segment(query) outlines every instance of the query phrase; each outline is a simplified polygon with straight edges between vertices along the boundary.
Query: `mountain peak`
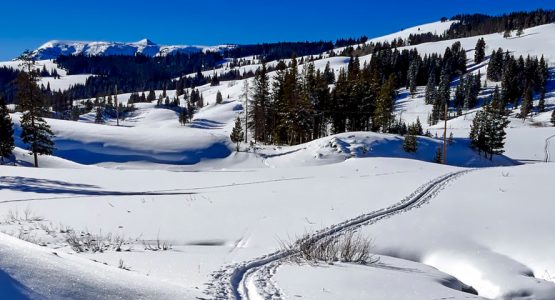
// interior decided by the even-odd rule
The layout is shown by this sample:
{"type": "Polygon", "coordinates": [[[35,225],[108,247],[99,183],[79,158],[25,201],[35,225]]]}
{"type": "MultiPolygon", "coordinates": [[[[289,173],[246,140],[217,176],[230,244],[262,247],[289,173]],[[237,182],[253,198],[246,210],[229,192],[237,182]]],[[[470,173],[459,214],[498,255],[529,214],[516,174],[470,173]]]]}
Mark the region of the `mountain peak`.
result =
{"type": "Polygon", "coordinates": [[[151,46],[158,45],[147,38],[145,38],[137,42],[135,43],[137,44],[151,46]]]}

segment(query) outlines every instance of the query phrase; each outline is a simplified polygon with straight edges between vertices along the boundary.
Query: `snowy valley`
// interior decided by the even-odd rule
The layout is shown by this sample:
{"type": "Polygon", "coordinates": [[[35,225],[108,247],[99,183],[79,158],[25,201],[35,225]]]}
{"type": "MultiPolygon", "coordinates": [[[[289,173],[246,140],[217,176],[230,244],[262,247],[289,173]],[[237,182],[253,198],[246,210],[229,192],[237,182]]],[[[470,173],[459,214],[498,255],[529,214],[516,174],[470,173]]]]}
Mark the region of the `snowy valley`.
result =
{"type": "MultiPolygon", "coordinates": [[[[415,134],[416,151],[406,151],[407,132],[357,130],[332,133],[332,125],[321,126],[326,133],[309,141],[301,139],[298,143],[255,141],[255,129],[247,129],[247,141],[231,141],[238,120],[245,132],[245,110],[254,109],[246,86],[257,87],[256,77],[221,79],[232,70],[243,75],[263,68],[257,55],[219,61],[214,67],[174,78],[179,81],[200,76],[221,78],[217,81],[179,89],[151,89],[155,100],[133,101],[148,89],[103,96],[103,100],[134,109],[115,116],[88,97],[68,100],[77,110],[75,118],[45,118],[54,135],[54,155],[39,155],[40,168],[33,168],[34,159],[22,137],[24,114],[14,103],[7,105],[14,129],[15,150],[0,168],[0,299],[555,299],[555,204],[551,185],[555,171],[555,126],[551,122],[555,104],[555,23],[525,28],[522,33],[477,35],[396,47],[399,51],[416,49],[419,56],[441,55],[457,41],[467,57],[465,76],[454,76],[447,83],[448,103],[454,103],[458,84],[471,76],[479,82],[475,105],[463,108],[450,104],[447,121],[429,122],[435,106],[427,103],[426,85],[395,87],[391,123],[420,124],[422,134],[415,134]],[[504,152],[489,158],[476,149],[469,138],[476,116],[489,109],[496,87],[501,88],[503,82],[487,79],[491,52],[500,48],[514,56],[544,57],[547,67],[544,100],[534,91],[528,114],[522,117],[521,105],[507,105],[504,152]],[[365,259],[345,259],[345,242],[369,247],[365,259]],[[186,122],[180,108],[190,105],[189,98],[198,91],[204,102],[186,122]],[[475,62],[475,47],[480,38],[486,43],[484,61],[475,62]],[[328,259],[309,257],[307,247],[326,248],[328,259]],[[446,146],[445,165],[436,155],[446,146]]],[[[146,40],[135,43],[81,42],[51,41],[34,51],[35,67],[59,75],[39,77],[37,84],[61,92],[106,74],[71,74],[55,61],[61,55],[143,55],[161,58],[169,54],[221,51],[235,46],[160,46],[146,40]]],[[[317,54],[266,62],[270,88],[281,74],[280,61],[289,67],[299,61],[297,74],[306,74],[309,63],[320,74],[328,67],[337,79],[354,61],[345,55],[346,46],[317,54]]],[[[360,46],[406,39],[415,34],[443,34],[458,20],[428,23],[362,42],[360,46]]],[[[373,54],[359,52],[360,69],[372,64],[373,54]]],[[[0,62],[2,66],[23,70],[19,60],[0,62]]],[[[324,86],[332,90],[341,84],[336,82],[324,86]]]]}

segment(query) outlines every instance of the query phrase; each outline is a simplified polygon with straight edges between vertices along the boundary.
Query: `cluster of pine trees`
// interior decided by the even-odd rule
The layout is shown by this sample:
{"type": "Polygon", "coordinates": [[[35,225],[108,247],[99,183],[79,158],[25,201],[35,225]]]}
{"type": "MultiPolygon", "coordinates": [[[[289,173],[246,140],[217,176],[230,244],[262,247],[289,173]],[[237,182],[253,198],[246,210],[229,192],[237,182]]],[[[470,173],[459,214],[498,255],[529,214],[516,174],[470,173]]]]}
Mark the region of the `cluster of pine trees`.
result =
{"type": "Polygon", "coordinates": [[[479,153],[483,152],[491,160],[494,155],[502,154],[504,151],[505,128],[508,126],[508,122],[504,107],[503,107],[498,86],[496,87],[490,102],[484,106],[483,110],[477,112],[472,124],[470,134],[471,146],[479,151],[479,153]]]}
{"type": "Polygon", "coordinates": [[[268,61],[279,60],[289,58],[294,55],[299,56],[306,56],[318,54],[326,52],[334,48],[334,43],[330,41],[324,41],[310,42],[289,42],[267,43],[248,45],[237,45],[236,47],[227,49],[223,52],[226,58],[238,58],[252,56],[257,56],[262,60],[268,61]]]}
{"type": "MultiPolygon", "coordinates": [[[[447,40],[496,33],[504,33],[504,36],[510,36],[510,32],[516,30],[519,37],[522,34],[524,29],[555,22],[555,10],[546,10],[540,9],[535,11],[525,12],[517,12],[496,16],[492,16],[481,14],[474,14],[458,15],[451,17],[451,20],[459,21],[452,24],[446,32],[441,34],[431,33],[410,34],[406,40],[399,39],[392,42],[398,47],[447,40]]],[[[446,21],[446,17],[441,20],[446,21]]]]}
{"type": "Polygon", "coordinates": [[[336,79],[334,70],[327,65],[324,71],[315,70],[313,62],[305,63],[300,71],[295,56],[287,66],[283,61],[276,66],[277,72],[271,87],[265,64],[258,69],[253,80],[252,96],[249,101],[248,126],[253,131],[255,140],[264,143],[272,143],[297,144],[328,135],[348,131],[374,131],[403,133],[407,131],[407,125],[394,121],[393,114],[396,89],[405,86],[415,92],[416,86],[431,81],[435,92],[430,94],[430,101],[438,106],[449,102],[449,84],[452,78],[466,73],[466,54],[458,42],[446,49],[443,56],[435,54],[422,58],[416,50],[400,50],[387,48],[375,53],[369,62],[362,65],[357,57],[351,57],[346,69],[340,69],[336,79]],[[441,77],[440,83],[436,88],[435,79],[441,77]],[[328,86],[334,83],[335,87],[331,91],[328,86]]]}
{"type": "Polygon", "coordinates": [[[548,77],[548,66],[543,56],[539,59],[536,57],[533,58],[529,56],[525,58],[521,56],[517,59],[508,52],[504,52],[502,48],[493,51],[488,66],[488,80],[497,82],[501,81],[500,104],[504,108],[510,104],[514,110],[521,101],[521,111],[520,116],[525,119],[533,109],[533,101],[535,93],[539,95],[539,103],[536,111],[541,112],[545,111],[545,103],[546,85],[548,77]]]}
{"type": "Polygon", "coordinates": [[[480,14],[475,14],[457,15],[451,18],[451,20],[458,20],[459,22],[452,24],[450,28],[444,35],[446,39],[462,38],[467,37],[502,32],[509,30],[515,30],[528,28],[555,22],[555,10],[547,10],[540,9],[528,12],[514,12],[509,14],[505,14],[497,16],[491,16],[480,14]]]}

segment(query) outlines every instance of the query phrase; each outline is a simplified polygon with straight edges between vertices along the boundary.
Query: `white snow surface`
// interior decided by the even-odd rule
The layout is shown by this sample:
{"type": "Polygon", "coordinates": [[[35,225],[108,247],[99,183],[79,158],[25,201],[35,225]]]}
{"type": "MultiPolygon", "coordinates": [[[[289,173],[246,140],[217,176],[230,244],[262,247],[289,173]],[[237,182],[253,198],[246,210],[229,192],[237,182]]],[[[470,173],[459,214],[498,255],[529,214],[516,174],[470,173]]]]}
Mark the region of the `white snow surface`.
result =
{"type": "MultiPolygon", "coordinates": [[[[77,84],[85,84],[87,79],[94,75],[90,74],[67,75],[67,71],[61,68],[55,63],[50,59],[46,59],[42,60],[36,60],[34,68],[37,69],[42,70],[44,66],[49,72],[56,70],[60,78],[48,77],[41,77],[38,82],[39,85],[42,85],[46,88],[49,84],[51,91],[64,91],[77,84]]],[[[16,60],[6,62],[0,62],[0,67],[7,67],[19,70],[23,68],[20,65],[22,61],[16,60]]]]}
{"type": "Polygon", "coordinates": [[[7,235],[0,233],[0,296],[4,299],[140,299],[166,299],[187,298],[191,299],[195,297],[193,293],[181,287],[156,280],[135,272],[127,271],[97,263],[78,257],[28,243],[7,235]]]}
{"type": "MultiPolygon", "coordinates": [[[[0,234],[0,293],[10,293],[11,298],[109,298],[211,298],[207,286],[216,270],[275,252],[286,241],[397,203],[426,183],[449,172],[478,168],[449,183],[422,206],[361,227],[358,231],[374,240],[372,252],[380,258],[379,264],[363,265],[350,264],[310,265],[280,264],[266,280],[274,284],[283,298],[334,299],[427,299],[444,298],[555,299],[554,222],[550,186],[555,166],[549,153],[555,153],[555,128],[548,124],[555,101],[551,81],[546,103],[549,111],[525,121],[510,116],[505,155],[489,161],[468,148],[468,131],[477,107],[448,122],[448,134],[453,132],[454,142],[447,148],[449,166],[431,163],[435,149],[442,146],[441,139],[418,137],[418,152],[409,155],[402,150],[402,136],[365,132],[343,133],[295,146],[258,145],[248,152],[236,153],[228,137],[236,116],[241,116],[244,105],[241,97],[244,80],[198,87],[207,103],[190,124],[181,127],[175,111],[144,102],[117,127],[114,119],[106,118],[106,124],[94,124],[95,111],[81,116],[79,122],[47,119],[54,132],[57,149],[52,157],[39,157],[42,169],[27,168],[33,161],[18,137],[13,166],[0,166],[0,231],[23,240],[0,234]],[[67,244],[67,228],[81,234],[106,235],[125,237],[124,251],[77,252],[67,244]],[[151,251],[158,241],[171,245],[168,251],[151,251]],[[465,283],[478,291],[478,296],[460,291],[465,283]],[[214,105],[217,90],[224,94],[224,104],[214,105]],[[119,270],[120,261],[132,271],[119,270]],[[535,163],[515,167],[515,162],[535,163]]],[[[517,54],[544,55],[551,62],[554,58],[555,24],[526,29],[523,37],[505,39],[499,34],[486,35],[487,53],[500,46],[517,54]]],[[[401,88],[395,114],[409,123],[419,118],[425,128],[441,137],[443,124],[428,126],[425,120],[432,106],[424,104],[422,87],[413,99],[401,88]]],[[[451,24],[438,22],[409,29],[381,39],[407,36],[417,30],[441,33],[451,24]]],[[[422,53],[442,53],[454,40],[412,46],[422,53]]],[[[328,61],[336,72],[347,64],[348,57],[331,57],[314,62],[322,70],[328,61]]],[[[477,37],[459,39],[471,58],[477,37]]],[[[74,84],[86,78],[74,78],[57,69],[63,79],[74,84]]],[[[486,64],[475,66],[469,61],[473,73],[485,74],[486,64]]],[[[486,99],[496,83],[488,83],[480,99],[486,99]]],[[[12,115],[19,135],[19,112],[12,115]]],[[[118,100],[126,104],[130,94],[120,94],[118,100]]],[[[141,50],[149,52],[149,41],[143,41],[141,50]]],[[[47,70],[58,66],[46,60],[47,70]]],[[[241,68],[256,71],[257,64],[241,68]]],[[[102,50],[101,44],[86,49],[102,50]]],[[[166,91],[171,100],[176,91],[166,91]]],[[[17,62],[2,63],[15,66],[17,62]]]]}

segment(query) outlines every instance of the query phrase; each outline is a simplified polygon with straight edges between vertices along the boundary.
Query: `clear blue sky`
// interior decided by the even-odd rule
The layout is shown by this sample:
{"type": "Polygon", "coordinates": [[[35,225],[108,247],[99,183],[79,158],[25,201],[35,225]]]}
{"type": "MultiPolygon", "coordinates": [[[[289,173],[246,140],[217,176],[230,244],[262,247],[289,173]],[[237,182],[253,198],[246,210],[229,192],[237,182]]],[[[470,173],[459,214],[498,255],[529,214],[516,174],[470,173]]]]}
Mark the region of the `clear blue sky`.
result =
{"type": "Polygon", "coordinates": [[[248,43],[309,40],[334,40],[342,37],[377,36],[415,25],[436,20],[443,16],[449,17],[459,13],[478,13],[496,14],[518,10],[530,10],[538,8],[555,9],[555,1],[549,0],[395,0],[374,1],[284,0],[271,1],[265,0],[198,0],[194,1],[182,0],[155,1],[103,0],[80,1],[76,0],[31,0],[25,1],[3,0],[0,4],[0,60],[7,60],[17,56],[25,49],[33,49],[51,39],[79,40],[136,41],[146,37],[159,44],[195,44],[210,45],[226,43],[248,43]]]}

